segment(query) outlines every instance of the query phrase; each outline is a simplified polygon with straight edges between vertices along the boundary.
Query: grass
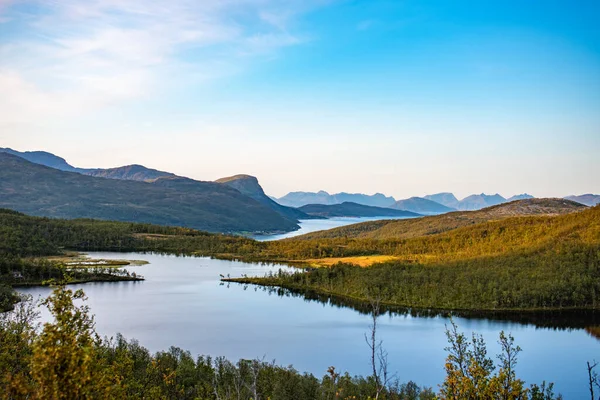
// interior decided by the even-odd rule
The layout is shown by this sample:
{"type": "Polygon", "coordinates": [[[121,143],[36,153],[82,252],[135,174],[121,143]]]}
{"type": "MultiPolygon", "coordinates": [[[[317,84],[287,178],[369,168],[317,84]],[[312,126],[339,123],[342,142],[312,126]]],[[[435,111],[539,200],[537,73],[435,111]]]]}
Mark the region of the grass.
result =
{"type": "Polygon", "coordinates": [[[302,260],[292,260],[291,263],[306,263],[313,267],[330,267],[339,263],[350,264],[362,267],[369,267],[375,264],[396,260],[397,257],[385,255],[371,255],[367,256],[345,257],[337,257],[325,258],[302,260]]]}

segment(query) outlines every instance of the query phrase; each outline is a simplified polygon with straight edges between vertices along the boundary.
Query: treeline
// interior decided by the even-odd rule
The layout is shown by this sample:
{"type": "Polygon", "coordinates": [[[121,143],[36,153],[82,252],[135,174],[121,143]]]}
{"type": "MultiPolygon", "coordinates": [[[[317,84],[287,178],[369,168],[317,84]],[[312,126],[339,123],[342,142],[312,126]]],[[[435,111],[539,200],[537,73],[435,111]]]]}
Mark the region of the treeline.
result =
{"type": "MultiPolygon", "coordinates": [[[[302,262],[309,259],[379,255],[394,256],[392,261],[364,269],[344,265],[276,279],[248,279],[253,283],[273,285],[362,300],[370,293],[378,292],[384,301],[395,306],[445,309],[488,310],[559,309],[569,308],[600,309],[600,205],[580,212],[557,216],[516,217],[481,223],[439,234],[403,239],[366,239],[346,238],[258,242],[247,238],[206,233],[189,229],[142,224],[88,220],[62,220],[32,217],[9,211],[0,211],[0,266],[26,256],[58,253],[64,248],[75,250],[150,251],[231,258],[252,261],[302,262]]],[[[45,274],[44,266],[31,266],[45,274]]]]}
{"type": "Polygon", "coordinates": [[[452,326],[448,331],[449,352],[446,364],[447,375],[437,394],[430,388],[423,388],[412,382],[403,384],[377,372],[366,377],[338,373],[332,366],[322,378],[261,360],[241,360],[235,363],[222,358],[199,357],[194,359],[190,353],[174,347],[166,351],[152,354],[136,341],[128,341],[119,335],[114,339],[102,339],[95,333],[93,320],[86,305],[75,305],[73,300],[86,299],[82,291],[74,292],[59,286],[45,302],[54,317],[55,322],[45,324],[42,330],[35,330],[36,311],[31,301],[23,301],[13,313],[0,315],[0,398],[9,399],[196,399],[219,400],[249,399],[258,400],[302,400],[365,399],[410,400],[484,398],[551,400],[561,398],[553,393],[551,384],[532,385],[528,387],[516,374],[517,357],[520,349],[514,345],[512,337],[501,334],[502,352],[497,365],[486,353],[485,343],[475,335],[472,342],[452,326]]]}
{"type": "Polygon", "coordinates": [[[328,239],[300,240],[291,239],[271,242],[262,251],[265,258],[296,260],[330,257],[348,257],[378,254],[395,256],[409,261],[425,263],[462,259],[499,254],[522,249],[529,250],[547,249],[565,243],[576,243],[584,245],[600,245],[600,205],[584,211],[558,216],[513,217],[495,221],[484,222],[435,235],[428,235],[405,239],[361,239],[344,237],[328,239]]]}
{"type": "Polygon", "coordinates": [[[424,265],[420,264],[393,261],[366,268],[340,263],[329,268],[311,269],[307,272],[283,273],[265,277],[232,279],[239,282],[282,287],[298,291],[306,291],[365,301],[374,296],[380,297],[389,306],[457,310],[533,310],[577,308],[582,309],[600,309],[600,252],[597,246],[582,246],[569,244],[550,252],[519,252],[502,255],[424,265]]]}
{"type": "Polygon", "coordinates": [[[220,253],[244,253],[249,251],[244,248],[257,246],[257,242],[243,237],[208,233],[187,228],[159,226],[160,225],[82,219],[68,220],[28,216],[11,210],[0,209],[0,255],[5,254],[20,256],[40,256],[60,254],[62,249],[89,251],[101,250],[108,251],[151,251],[208,255],[220,253]]]}

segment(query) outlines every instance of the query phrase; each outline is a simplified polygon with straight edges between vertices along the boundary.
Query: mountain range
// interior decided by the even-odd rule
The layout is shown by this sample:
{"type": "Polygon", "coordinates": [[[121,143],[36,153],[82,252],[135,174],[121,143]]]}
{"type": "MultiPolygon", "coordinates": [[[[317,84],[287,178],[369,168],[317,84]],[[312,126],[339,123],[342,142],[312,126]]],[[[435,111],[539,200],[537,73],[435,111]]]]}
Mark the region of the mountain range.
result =
{"type": "Polygon", "coordinates": [[[292,207],[300,207],[309,204],[325,204],[329,205],[350,202],[369,206],[382,207],[392,207],[395,202],[394,197],[388,197],[380,193],[370,195],[354,193],[355,194],[342,192],[335,194],[330,194],[325,191],[317,192],[291,192],[284,196],[275,200],[280,204],[292,207]]]}
{"type": "Polygon", "coordinates": [[[85,175],[112,179],[142,181],[151,181],[163,177],[178,177],[174,174],[149,168],[136,164],[113,168],[103,169],[97,168],[91,169],[75,167],[67,163],[65,159],[48,152],[42,151],[29,151],[21,152],[8,148],[0,148],[0,153],[6,153],[20,157],[33,163],[42,165],[63,171],[79,173],[85,175]]]}
{"type": "Polygon", "coordinates": [[[296,220],[284,216],[272,209],[226,185],[214,182],[195,181],[187,178],[170,176],[157,178],[150,182],[102,178],[65,171],[29,162],[23,158],[3,152],[0,156],[0,207],[7,208],[38,216],[69,218],[88,218],[182,226],[214,232],[258,232],[291,231],[299,228],[296,220]]]}
{"type": "Polygon", "coordinates": [[[396,209],[407,210],[413,212],[424,214],[440,214],[455,211],[455,209],[444,205],[440,203],[426,198],[416,197],[412,197],[407,199],[397,201],[392,207],[396,209]]]}
{"type": "Polygon", "coordinates": [[[598,204],[600,204],[600,195],[594,194],[586,194],[582,195],[576,196],[575,195],[564,197],[567,199],[583,204],[590,206],[594,206],[598,204]]]}
{"type": "MultiPolygon", "coordinates": [[[[245,218],[239,218],[240,205],[228,198],[233,192],[224,195],[208,182],[198,181],[178,176],[172,173],[149,168],[136,164],[107,169],[93,168],[78,168],[68,163],[65,159],[45,151],[31,151],[21,152],[8,148],[0,148],[0,155],[10,155],[63,172],[75,173],[95,178],[105,178],[109,180],[155,183],[155,187],[174,189],[195,195],[204,194],[204,200],[198,204],[199,213],[205,206],[212,210],[212,217],[207,217],[206,223],[192,222],[190,227],[218,232],[252,231],[256,232],[297,230],[299,220],[332,216],[393,216],[395,211],[431,215],[457,211],[478,210],[495,205],[534,197],[526,193],[513,196],[507,199],[499,195],[474,194],[459,201],[452,193],[445,192],[395,201],[393,197],[379,193],[372,195],[345,192],[330,194],[324,191],[315,192],[292,192],[278,199],[267,196],[255,177],[241,174],[217,180],[214,184],[228,187],[239,193],[238,201],[247,202],[245,218]],[[338,205],[348,203],[342,207],[321,208],[316,205],[338,205]],[[249,219],[260,218],[264,220],[249,223],[249,219]],[[374,209],[361,208],[357,206],[368,206],[374,209]],[[312,206],[307,209],[298,209],[308,205],[312,206]]],[[[36,211],[34,206],[31,212],[35,215],[50,215],[55,214],[68,218],[90,217],[101,218],[105,211],[78,209],[74,202],[66,204],[50,204],[36,211]]],[[[569,196],[565,198],[590,206],[600,203],[600,195],[586,194],[578,196],[569,196]]],[[[171,218],[161,217],[165,224],[177,224],[177,210],[173,210],[171,218]]],[[[136,212],[132,210],[122,212],[134,221],[138,221],[136,212]]],[[[23,211],[27,204],[27,198],[21,198],[22,203],[15,209],[23,211]]],[[[173,209],[188,207],[184,203],[172,202],[173,209]]],[[[90,203],[88,198],[87,208],[97,206],[104,210],[105,205],[90,203]]],[[[17,186],[5,190],[19,192],[17,186]]],[[[6,192],[1,192],[1,202],[5,200],[6,192]]],[[[94,182],[88,181],[91,186],[102,186],[94,182]]],[[[157,209],[156,216],[161,215],[162,211],[157,209]]],[[[60,188],[70,194],[69,188],[60,188]]],[[[41,199],[34,199],[38,204],[41,199]]]]}

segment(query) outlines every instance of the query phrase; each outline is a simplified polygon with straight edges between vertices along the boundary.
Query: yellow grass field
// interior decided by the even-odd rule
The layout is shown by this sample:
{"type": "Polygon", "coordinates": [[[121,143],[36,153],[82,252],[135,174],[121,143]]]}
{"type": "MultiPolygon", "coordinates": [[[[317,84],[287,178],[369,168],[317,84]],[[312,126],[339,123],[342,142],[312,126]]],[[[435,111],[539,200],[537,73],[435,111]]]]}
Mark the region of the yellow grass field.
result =
{"type": "Polygon", "coordinates": [[[341,262],[344,263],[353,264],[362,267],[368,267],[374,264],[385,262],[397,259],[397,257],[384,255],[373,255],[369,256],[346,257],[313,259],[303,260],[301,262],[308,263],[314,267],[329,267],[341,262]]]}

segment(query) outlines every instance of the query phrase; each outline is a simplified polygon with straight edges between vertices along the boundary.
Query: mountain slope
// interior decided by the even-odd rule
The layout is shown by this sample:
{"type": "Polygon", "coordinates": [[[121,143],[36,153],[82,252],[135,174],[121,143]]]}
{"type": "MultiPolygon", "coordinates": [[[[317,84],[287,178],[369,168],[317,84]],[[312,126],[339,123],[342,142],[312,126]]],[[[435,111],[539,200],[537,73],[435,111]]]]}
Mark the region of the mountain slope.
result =
{"type": "Polygon", "coordinates": [[[33,215],[66,218],[91,218],[181,226],[215,232],[241,232],[288,231],[298,229],[297,224],[232,188],[213,182],[202,182],[179,177],[159,178],[154,183],[98,178],[59,170],[31,163],[22,158],[0,152],[0,206],[33,215]]]}
{"type": "Polygon", "coordinates": [[[415,217],[420,216],[419,214],[403,210],[397,210],[389,208],[368,206],[350,202],[343,202],[345,203],[331,205],[315,204],[306,205],[299,208],[302,211],[308,214],[325,217],[373,217],[386,216],[409,217],[415,217]]]}
{"type": "Polygon", "coordinates": [[[31,162],[64,171],[73,172],[80,172],[84,170],[74,167],[66,162],[66,160],[51,153],[43,151],[31,151],[21,152],[8,148],[0,148],[0,153],[5,153],[20,157],[31,162]]]}
{"type": "Polygon", "coordinates": [[[417,197],[410,197],[412,198],[397,201],[393,206],[394,210],[395,209],[405,210],[417,213],[428,214],[439,214],[454,211],[456,210],[443,205],[434,201],[428,199],[417,197]]]}
{"type": "Polygon", "coordinates": [[[386,239],[395,238],[409,238],[434,234],[448,231],[473,224],[517,216],[546,215],[560,215],[587,209],[584,205],[564,199],[525,199],[490,207],[476,211],[467,211],[453,212],[440,215],[411,219],[393,221],[388,220],[359,223],[329,230],[311,233],[295,237],[294,240],[349,237],[354,238],[386,239]]]}
{"type": "Polygon", "coordinates": [[[265,194],[256,177],[241,174],[233,176],[219,179],[215,182],[226,185],[235,189],[247,196],[272,209],[278,213],[286,217],[294,220],[305,219],[313,219],[315,218],[295,208],[280,205],[265,194]]]}
{"type": "Polygon", "coordinates": [[[141,165],[134,164],[126,166],[106,169],[94,169],[86,170],[82,173],[86,175],[111,179],[142,181],[152,181],[162,177],[176,177],[176,175],[174,174],[145,167],[141,165]]]}
{"type": "Polygon", "coordinates": [[[498,194],[492,195],[487,195],[483,193],[477,195],[475,194],[467,197],[458,202],[457,209],[463,211],[467,211],[478,210],[483,208],[492,206],[504,203],[506,199],[498,194]]]}
{"type": "Polygon", "coordinates": [[[355,194],[342,192],[335,194],[330,194],[324,191],[320,191],[316,193],[312,192],[291,192],[277,200],[278,203],[284,205],[292,207],[300,207],[309,204],[340,204],[346,202],[351,202],[368,206],[385,207],[391,207],[395,202],[394,197],[388,197],[380,193],[369,195],[357,193],[355,194]]]}
{"type": "Polygon", "coordinates": [[[458,200],[453,193],[445,192],[435,194],[423,196],[424,199],[430,200],[443,205],[447,207],[452,209],[456,209],[458,205],[458,200]]]}
{"type": "Polygon", "coordinates": [[[175,177],[176,175],[171,173],[148,168],[141,165],[131,165],[113,168],[104,169],[98,168],[92,169],[78,168],[69,164],[62,158],[51,153],[40,151],[31,151],[21,152],[13,150],[9,148],[0,148],[0,153],[6,153],[20,157],[33,163],[68,172],[75,172],[86,175],[114,179],[142,181],[151,181],[161,177],[175,177]]]}
{"type": "Polygon", "coordinates": [[[574,195],[565,197],[566,199],[578,202],[579,203],[590,206],[594,206],[598,204],[600,204],[600,195],[594,194],[585,194],[583,195],[576,196],[574,195]]]}

